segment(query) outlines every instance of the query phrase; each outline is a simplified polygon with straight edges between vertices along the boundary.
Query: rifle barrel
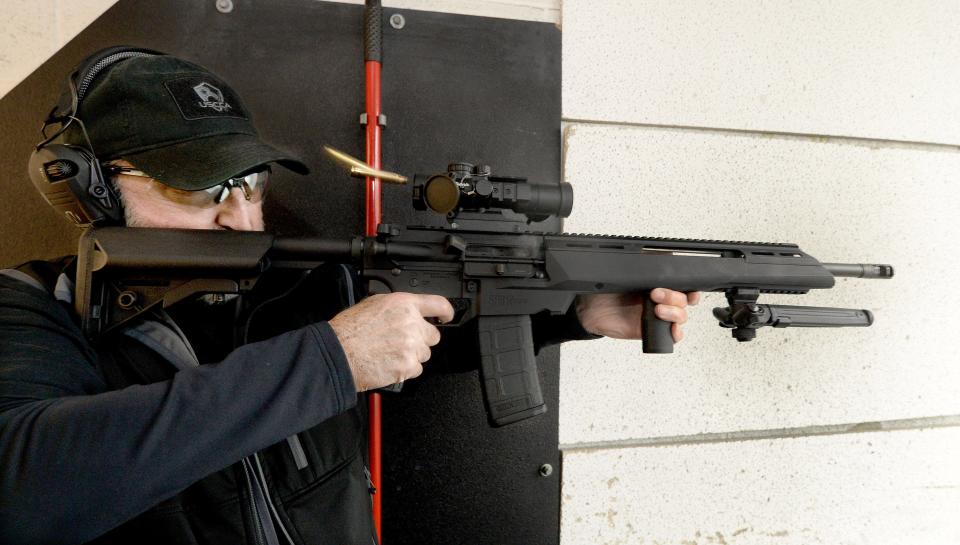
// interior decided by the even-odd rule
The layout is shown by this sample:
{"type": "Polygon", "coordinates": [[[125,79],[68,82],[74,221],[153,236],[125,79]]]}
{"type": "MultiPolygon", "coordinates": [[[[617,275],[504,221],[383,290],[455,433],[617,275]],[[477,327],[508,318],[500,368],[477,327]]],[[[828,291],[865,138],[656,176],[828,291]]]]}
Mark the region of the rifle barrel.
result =
{"type": "Polygon", "coordinates": [[[830,263],[822,263],[823,267],[836,277],[873,278],[889,279],[894,276],[894,270],[891,265],[881,264],[830,263]]]}

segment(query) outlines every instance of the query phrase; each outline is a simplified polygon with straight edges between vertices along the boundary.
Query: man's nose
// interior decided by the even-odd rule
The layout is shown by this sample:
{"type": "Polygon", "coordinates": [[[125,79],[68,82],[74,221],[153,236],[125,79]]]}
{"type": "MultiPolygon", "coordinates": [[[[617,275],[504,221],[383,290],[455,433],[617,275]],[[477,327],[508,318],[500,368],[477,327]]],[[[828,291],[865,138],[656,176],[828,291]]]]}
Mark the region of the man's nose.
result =
{"type": "Polygon", "coordinates": [[[233,230],[256,231],[263,230],[262,207],[260,202],[253,202],[246,199],[241,188],[234,187],[229,189],[229,194],[218,206],[216,222],[218,226],[233,230]]]}

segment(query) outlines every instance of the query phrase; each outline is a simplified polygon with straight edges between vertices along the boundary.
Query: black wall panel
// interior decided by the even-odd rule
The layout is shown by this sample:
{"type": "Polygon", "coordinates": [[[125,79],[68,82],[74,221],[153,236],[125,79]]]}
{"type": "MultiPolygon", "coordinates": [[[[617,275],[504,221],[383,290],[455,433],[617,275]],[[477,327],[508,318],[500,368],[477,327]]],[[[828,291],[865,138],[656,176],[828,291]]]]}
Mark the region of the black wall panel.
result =
{"type": "MultiPolygon", "coordinates": [[[[363,229],[363,187],[326,160],[320,150],[327,143],[362,158],[364,135],[358,122],[363,103],[362,6],[300,0],[235,0],[233,13],[218,13],[214,1],[185,0],[147,1],[122,0],[0,101],[0,183],[5,198],[0,201],[0,265],[7,266],[29,259],[74,253],[78,231],[49,210],[31,186],[24,169],[41,120],[54,102],[67,70],[93,50],[113,44],[142,45],[195,60],[223,76],[243,97],[265,139],[302,157],[314,171],[306,178],[281,172],[267,207],[268,228],[282,234],[354,235],[363,229]]],[[[558,354],[547,348],[540,356],[541,376],[549,409],[547,415],[498,430],[486,424],[471,343],[465,338],[449,335],[422,378],[407,384],[403,394],[386,396],[384,419],[384,535],[386,543],[553,543],[559,540],[560,459],[557,449],[558,354]],[[548,478],[537,473],[544,463],[555,469],[548,478]]],[[[384,25],[383,103],[388,122],[384,134],[384,167],[407,174],[437,172],[453,161],[484,162],[498,174],[525,176],[539,183],[556,183],[560,176],[560,32],[553,24],[387,9],[384,14],[402,13],[406,23],[400,30],[384,25]]],[[[384,221],[441,225],[442,219],[410,210],[410,187],[384,186],[384,221]]]]}

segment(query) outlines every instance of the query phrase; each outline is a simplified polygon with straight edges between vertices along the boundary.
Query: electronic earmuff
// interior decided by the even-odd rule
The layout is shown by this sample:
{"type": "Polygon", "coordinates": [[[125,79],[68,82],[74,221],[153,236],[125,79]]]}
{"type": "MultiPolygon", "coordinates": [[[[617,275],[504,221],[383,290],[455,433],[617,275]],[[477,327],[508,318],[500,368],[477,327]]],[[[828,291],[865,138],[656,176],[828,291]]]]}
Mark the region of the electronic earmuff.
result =
{"type": "Polygon", "coordinates": [[[37,145],[29,160],[29,175],[35,187],[50,205],[80,227],[94,225],[123,223],[123,211],[119,197],[104,175],[82,120],[77,117],[79,105],[99,74],[117,62],[134,57],[164,55],[158,51],[127,46],[115,46],[94,53],[79,64],[67,78],[66,89],[44,122],[41,131],[44,139],[37,145]],[[72,133],[82,135],[82,142],[64,142],[65,133],[71,125],[80,129],[72,133]],[[59,126],[52,135],[47,136],[48,128],[59,126]]]}

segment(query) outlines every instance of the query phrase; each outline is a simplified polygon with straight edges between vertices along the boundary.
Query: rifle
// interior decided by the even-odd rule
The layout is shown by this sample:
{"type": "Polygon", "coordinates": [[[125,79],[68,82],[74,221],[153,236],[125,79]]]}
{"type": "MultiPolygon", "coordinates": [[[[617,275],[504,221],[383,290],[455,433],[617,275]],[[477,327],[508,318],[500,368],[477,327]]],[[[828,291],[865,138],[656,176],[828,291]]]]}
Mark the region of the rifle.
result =
{"type": "Polygon", "coordinates": [[[152,309],[166,308],[199,294],[249,294],[270,271],[296,270],[306,274],[326,262],[354,264],[373,291],[400,291],[443,295],[457,310],[451,327],[477,323],[481,379],[489,420],[498,427],[546,412],[539,384],[531,330],[531,316],[542,312],[560,316],[568,311],[578,295],[600,293],[639,293],[647,296],[643,324],[643,352],[670,353],[674,350],[669,323],[656,318],[648,294],[657,286],[679,291],[723,291],[730,306],[713,309],[714,317],[740,342],[752,340],[759,328],[870,326],[875,319],[869,310],[757,304],[760,294],[806,294],[812,289],[832,289],[836,277],[891,278],[895,272],[890,265],[821,263],[794,244],[531,232],[531,221],[570,215],[574,195],[570,185],[547,186],[527,183],[524,178],[492,176],[488,167],[455,162],[442,174],[414,177],[414,208],[445,214],[448,227],[380,225],[377,235],[338,239],[307,237],[279,238],[264,232],[209,231],[112,227],[88,229],[79,240],[76,305],[84,334],[95,342],[152,309]]]}

